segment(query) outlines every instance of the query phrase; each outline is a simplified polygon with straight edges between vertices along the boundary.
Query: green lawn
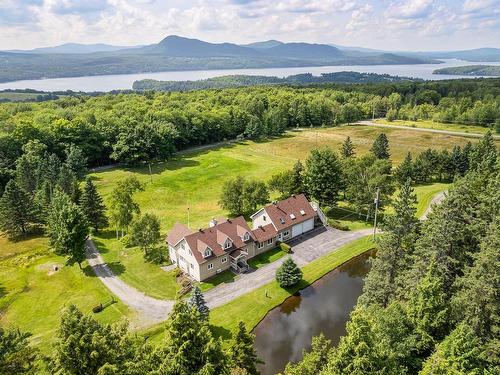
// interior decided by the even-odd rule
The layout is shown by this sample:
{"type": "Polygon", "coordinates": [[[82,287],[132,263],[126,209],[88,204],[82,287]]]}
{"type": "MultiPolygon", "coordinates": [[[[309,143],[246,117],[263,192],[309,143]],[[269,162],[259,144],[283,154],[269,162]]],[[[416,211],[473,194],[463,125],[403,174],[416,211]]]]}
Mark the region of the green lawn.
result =
{"type": "Polygon", "coordinates": [[[220,284],[233,282],[235,280],[240,277],[239,275],[235,275],[231,270],[225,270],[225,271],[220,273],[220,274],[214,276],[209,279],[199,283],[198,285],[201,291],[203,292],[207,291],[220,284]]]}
{"type": "MultiPolygon", "coordinates": [[[[135,198],[144,212],[154,213],[160,218],[162,234],[166,234],[176,221],[188,224],[188,207],[190,227],[194,229],[207,226],[210,218],[228,215],[218,205],[219,196],[223,183],[227,178],[238,175],[264,180],[283,169],[292,167],[298,158],[304,161],[311,149],[320,146],[328,146],[338,149],[346,136],[350,136],[355,146],[358,155],[368,152],[374,139],[382,130],[369,126],[344,126],[346,127],[311,129],[289,132],[284,136],[273,140],[256,142],[248,141],[190,153],[185,153],[168,162],[154,165],[152,182],[148,173],[147,167],[114,169],[92,174],[101,193],[108,202],[109,196],[117,181],[133,174],[145,185],[145,190],[136,194],[135,198]]],[[[118,251],[129,256],[119,256],[123,265],[121,277],[132,285],[149,295],[161,298],[169,298],[175,295],[177,286],[159,267],[144,262],[139,251],[127,249],[111,235],[97,236],[98,248],[105,251],[105,260],[118,261],[118,251]]],[[[417,153],[429,148],[450,148],[456,144],[463,145],[469,140],[464,137],[397,129],[382,129],[388,136],[391,149],[391,157],[396,165],[402,160],[408,151],[417,153]]],[[[371,226],[346,211],[346,215],[337,215],[334,219],[354,230],[371,226]]]]}
{"type": "Polygon", "coordinates": [[[432,129],[458,132],[473,133],[483,134],[487,132],[491,128],[476,125],[472,125],[449,123],[445,123],[435,122],[431,120],[421,120],[417,121],[401,120],[389,121],[385,119],[379,119],[374,122],[386,125],[392,125],[432,129]]]}
{"type": "Polygon", "coordinates": [[[279,247],[277,247],[264,253],[260,254],[253,258],[248,261],[249,266],[255,269],[261,268],[263,266],[271,263],[281,258],[287,254],[286,252],[279,247]]]}
{"type": "MultiPolygon", "coordinates": [[[[374,248],[375,244],[371,241],[371,235],[352,242],[325,256],[318,259],[303,267],[303,280],[294,288],[287,290],[282,288],[274,281],[234,300],[227,304],[212,310],[210,314],[210,322],[215,332],[224,339],[230,338],[230,333],[235,331],[239,321],[243,321],[249,330],[253,329],[267,313],[268,311],[282,303],[286,298],[292,295],[297,291],[303,289],[329,272],[352,258],[374,248]]],[[[164,324],[160,324],[149,329],[144,332],[150,342],[157,343],[164,339],[164,324]]]]}
{"type": "MultiPolygon", "coordinates": [[[[91,313],[93,307],[99,303],[103,303],[111,299],[111,294],[105,287],[88,269],[80,270],[78,265],[66,266],[64,258],[55,255],[48,249],[47,240],[39,236],[16,242],[12,242],[0,236],[0,322],[2,326],[15,327],[33,334],[31,341],[36,345],[46,354],[51,350],[50,346],[54,339],[54,334],[59,324],[60,313],[62,309],[70,304],[75,304],[84,312],[91,313]],[[59,267],[58,271],[53,270],[54,265],[59,267]]],[[[117,302],[95,316],[102,322],[114,322],[125,316],[132,317],[128,310],[121,302],[117,302]]]]}

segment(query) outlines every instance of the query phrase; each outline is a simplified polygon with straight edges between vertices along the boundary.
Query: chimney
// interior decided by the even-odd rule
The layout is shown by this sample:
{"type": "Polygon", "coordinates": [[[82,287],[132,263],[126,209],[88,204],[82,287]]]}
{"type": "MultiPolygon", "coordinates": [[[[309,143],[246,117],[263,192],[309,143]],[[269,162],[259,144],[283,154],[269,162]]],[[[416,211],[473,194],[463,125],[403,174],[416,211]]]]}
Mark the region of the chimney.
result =
{"type": "Polygon", "coordinates": [[[214,218],[212,218],[209,223],[209,227],[215,227],[217,224],[217,220],[214,218]]]}

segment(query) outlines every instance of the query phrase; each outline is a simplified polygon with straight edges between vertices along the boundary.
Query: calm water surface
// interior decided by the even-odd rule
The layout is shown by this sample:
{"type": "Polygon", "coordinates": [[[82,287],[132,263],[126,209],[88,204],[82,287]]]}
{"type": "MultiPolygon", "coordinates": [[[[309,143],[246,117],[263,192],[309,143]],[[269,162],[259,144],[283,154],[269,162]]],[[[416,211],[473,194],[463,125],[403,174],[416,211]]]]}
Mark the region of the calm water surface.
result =
{"type": "Polygon", "coordinates": [[[256,337],[254,346],[259,356],[266,363],[259,368],[263,375],[275,374],[283,370],[287,363],[300,360],[304,349],[309,350],[312,337],[319,335],[322,331],[336,346],[341,336],[345,334],[345,326],[349,316],[362,290],[364,277],[369,271],[369,254],[363,254],[331,272],[296,295],[289,298],[280,306],[270,311],[264,319],[253,331],[256,337]]]}
{"type": "MultiPolygon", "coordinates": [[[[284,77],[304,73],[311,73],[315,75],[332,72],[349,71],[395,75],[434,80],[457,78],[461,78],[465,76],[451,75],[432,75],[433,70],[445,67],[478,64],[476,63],[452,59],[440,64],[387,65],[327,66],[315,67],[273,68],[249,69],[203,70],[191,71],[175,71],[150,73],[92,76],[17,81],[0,84],[0,89],[24,89],[28,88],[45,91],[63,91],[67,90],[93,92],[98,90],[103,92],[122,89],[131,89],[134,81],[142,79],[170,80],[175,81],[204,79],[219,76],[240,74],[284,77]]],[[[500,65],[500,62],[488,62],[487,65],[500,65]]]]}

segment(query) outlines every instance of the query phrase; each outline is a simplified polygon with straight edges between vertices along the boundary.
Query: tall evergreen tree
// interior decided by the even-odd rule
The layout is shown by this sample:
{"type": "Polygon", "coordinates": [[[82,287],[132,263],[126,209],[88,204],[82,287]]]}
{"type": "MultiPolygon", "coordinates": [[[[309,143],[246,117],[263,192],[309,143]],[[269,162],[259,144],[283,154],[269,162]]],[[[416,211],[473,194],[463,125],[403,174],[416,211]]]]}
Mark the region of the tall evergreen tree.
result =
{"type": "Polygon", "coordinates": [[[47,221],[47,235],[51,246],[55,249],[56,253],[68,256],[70,261],[77,262],[81,267],[81,263],[85,258],[85,242],[89,231],[88,224],[80,208],[70,200],[68,196],[60,190],[56,190],[52,202],[52,206],[47,221]]]}
{"type": "Polygon", "coordinates": [[[103,202],[102,198],[97,191],[96,187],[91,178],[87,177],[80,200],[80,205],[81,209],[89,224],[97,234],[100,230],[108,225],[108,220],[106,214],[106,208],[103,202]]]}
{"type": "Polygon", "coordinates": [[[411,154],[409,151],[401,164],[397,167],[395,172],[395,176],[400,185],[402,185],[409,179],[414,180],[413,171],[413,166],[411,154]]]}
{"type": "Polygon", "coordinates": [[[72,144],[66,148],[65,152],[66,156],[66,159],[65,163],[68,167],[78,179],[81,179],[84,175],[86,171],[87,160],[82,151],[80,147],[79,147],[72,144]]]}
{"type": "Polygon", "coordinates": [[[220,340],[214,339],[207,321],[201,318],[197,310],[183,301],[178,301],[174,306],[169,318],[167,325],[165,343],[160,347],[157,356],[162,359],[158,369],[159,373],[164,374],[228,374],[227,358],[221,347],[220,340]]]}
{"type": "Polygon", "coordinates": [[[12,375],[17,374],[34,374],[38,369],[37,359],[38,355],[38,351],[30,346],[28,339],[31,335],[28,333],[24,333],[16,329],[5,329],[0,326],[0,374],[12,375]]]}
{"type": "Polygon", "coordinates": [[[194,286],[191,296],[189,300],[189,305],[195,308],[199,313],[201,318],[208,321],[209,317],[209,309],[205,302],[203,294],[199,288],[198,286],[194,286]]]}
{"type": "Polygon", "coordinates": [[[339,191],[342,189],[343,182],[341,164],[337,155],[331,148],[322,148],[318,149],[313,149],[306,161],[306,167],[304,175],[304,179],[307,192],[310,196],[318,200],[320,204],[333,206],[337,203],[339,191]]]}
{"type": "Polygon", "coordinates": [[[238,330],[232,340],[229,350],[229,360],[232,368],[238,368],[246,370],[247,374],[252,375],[258,375],[259,373],[256,367],[256,364],[263,363],[258,357],[253,346],[254,342],[254,335],[247,332],[246,328],[244,323],[240,321],[238,325],[238,330]]]}
{"type": "Polygon", "coordinates": [[[380,133],[376,139],[375,140],[372,146],[371,151],[378,159],[389,159],[390,155],[389,148],[389,141],[385,133],[380,133]]]}
{"type": "Polygon", "coordinates": [[[285,375],[318,375],[327,364],[332,348],[331,341],[325,338],[323,333],[312,338],[311,349],[310,351],[303,350],[302,360],[295,363],[288,363],[284,371],[285,375]]]}
{"type": "Polygon", "coordinates": [[[341,154],[342,157],[345,158],[350,158],[355,156],[355,148],[349,136],[347,136],[342,145],[341,154]]]}
{"type": "Polygon", "coordinates": [[[300,160],[297,161],[291,171],[290,180],[290,185],[288,193],[289,196],[293,194],[299,194],[304,192],[304,167],[300,160]]]}
{"type": "Polygon", "coordinates": [[[411,180],[407,180],[400,190],[393,204],[394,214],[386,216],[383,226],[385,233],[383,237],[379,240],[379,246],[377,257],[372,260],[372,268],[365,281],[363,294],[360,298],[361,302],[367,304],[377,304],[384,307],[388,305],[391,299],[395,297],[399,289],[403,289],[405,285],[405,273],[411,265],[411,258],[414,248],[414,243],[417,237],[419,230],[419,220],[415,217],[417,199],[411,184],[411,180]]]}
{"type": "Polygon", "coordinates": [[[61,314],[61,322],[57,334],[57,340],[54,346],[54,352],[50,364],[54,373],[78,375],[125,374],[131,374],[150,373],[152,363],[140,353],[143,349],[147,350],[139,340],[127,334],[127,323],[122,323],[110,325],[100,323],[90,316],[84,314],[72,304],[61,314]]]}
{"type": "Polygon", "coordinates": [[[492,171],[495,167],[496,162],[497,158],[497,149],[491,131],[488,131],[478,143],[474,145],[469,156],[469,164],[471,169],[478,169],[486,171],[492,171]]]}
{"type": "Polygon", "coordinates": [[[28,230],[30,226],[35,220],[35,215],[29,195],[24,190],[20,188],[15,180],[11,179],[7,184],[0,200],[0,229],[6,233],[10,237],[14,237],[20,234],[25,234],[28,230]]]}

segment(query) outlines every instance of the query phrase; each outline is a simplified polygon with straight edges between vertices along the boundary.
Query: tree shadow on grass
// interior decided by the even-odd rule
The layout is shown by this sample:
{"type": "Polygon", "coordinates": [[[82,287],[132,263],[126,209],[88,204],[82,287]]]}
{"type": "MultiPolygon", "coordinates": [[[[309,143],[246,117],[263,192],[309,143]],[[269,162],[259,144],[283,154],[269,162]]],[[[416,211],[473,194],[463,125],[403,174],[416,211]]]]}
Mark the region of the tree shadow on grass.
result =
{"type": "MultiPolygon", "coordinates": [[[[112,262],[110,263],[106,263],[108,267],[115,276],[119,276],[125,272],[126,268],[122,263],[118,262],[112,262]]],[[[89,266],[91,265],[87,265],[81,269],[86,276],[93,277],[97,277],[96,273],[94,271],[93,267],[89,266]]],[[[102,275],[106,275],[107,273],[104,269],[103,265],[97,265],[95,267],[98,272],[102,275]],[[102,272],[99,272],[100,268],[102,272]]]]}
{"type": "Polygon", "coordinates": [[[217,338],[221,338],[224,340],[228,340],[232,338],[232,334],[231,331],[223,327],[210,324],[210,328],[216,339],[217,338]]]}
{"type": "Polygon", "coordinates": [[[4,286],[0,285],[0,298],[4,297],[7,293],[7,289],[4,286]]]}

